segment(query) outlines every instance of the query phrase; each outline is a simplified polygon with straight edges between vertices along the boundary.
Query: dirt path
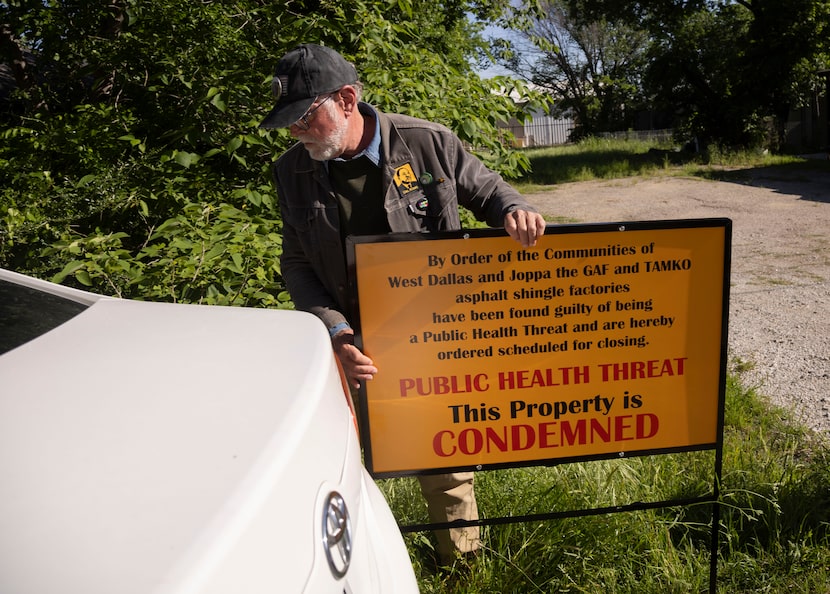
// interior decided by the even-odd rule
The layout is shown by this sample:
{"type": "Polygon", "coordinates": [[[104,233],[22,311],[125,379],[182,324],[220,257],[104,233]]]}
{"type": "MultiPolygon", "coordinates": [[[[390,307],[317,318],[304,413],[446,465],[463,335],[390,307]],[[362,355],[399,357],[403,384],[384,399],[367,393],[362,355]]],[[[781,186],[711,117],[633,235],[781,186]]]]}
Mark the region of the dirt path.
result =
{"type": "Polygon", "coordinates": [[[731,360],[750,364],[751,368],[741,378],[776,403],[790,409],[806,425],[830,435],[830,251],[830,175],[795,176],[761,169],[740,172],[741,182],[718,182],[687,178],[632,179],[564,184],[548,192],[527,196],[546,215],[567,218],[576,222],[606,222],[714,217],[729,217],[733,222],[729,347],[731,360]]]}

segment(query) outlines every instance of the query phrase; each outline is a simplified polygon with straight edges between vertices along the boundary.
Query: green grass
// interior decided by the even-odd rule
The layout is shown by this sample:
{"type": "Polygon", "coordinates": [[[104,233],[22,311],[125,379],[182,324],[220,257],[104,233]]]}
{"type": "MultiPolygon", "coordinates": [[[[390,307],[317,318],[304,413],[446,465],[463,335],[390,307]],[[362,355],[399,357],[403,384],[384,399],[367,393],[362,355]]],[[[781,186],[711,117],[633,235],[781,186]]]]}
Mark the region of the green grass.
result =
{"type": "Polygon", "coordinates": [[[812,160],[792,155],[773,155],[757,151],[696,153],[680,150],[675,147],[653,141],[640,141],[609,139],[589,139],[577,144],[535,149],[527,149],[526,153],[532,164],[532,172],[512,184],[524,193],[540,192],[552,185],[570,182],[604,180],[635,176],[688,176],[739,181],[747,169],[770,168],[770,172],[777,170],[790,176],[800,171],[806,176],[814,170],[830,171],[830,161],[812,160]]]}
{"type": "MultiPolygon", "coordinates": [[[[735,361],[731,367],[726,396],[717,591],[726,594],[830,594],[830,442],[794,423],[790,415],[740,383],[740,374],[752,368],[751,362],[735,361]]],[[[436,570],[431,533],[405,534],[422,593],[515,593],[688,594],[708,591],[711,503],[658,509],[482,527],[483,551],[470,565],[460,561],[450,569],[436,570]]],[[[567,511],[649,501],[706,496],[712,489],[714,452],[679,454],[483,472],[476,476],[477,499],[483,517],[567,511]]],[[[754,152],[694,154],[651,143],[614,140],[592,140],[571,146],[528,150],[534,171],[515,186],[525,193],[543,191],[551,184],[635,176],[691,176],[739,182],[761,168],[765,177],[810,175],[813,171],[830,171],[830,163],[789,156],[773,156],[754,152]]],[[[396,516],[402,524],[427,523],[425,505],[415,479],[380,481],[396,516]]]]}
{"type": "MultiPolygon", "coordinates": [[[[432,535],[426,532],[405,535],[422,593],[577,593],[684,594],[708,591],[711,503],[687,506],[483,527],[484,550],[469,566],[461,560],[452,569],[435,570],[432,535]]],[[[793,423],[784,411],[772,407],[757,394],[740,386],[737,376],[730,377],[727,390],[721,501],[721,525],[717,591],[731,594],[782,593],[825,594],[830,592],[830,450],[827,443],[793,423]]],[[[714,452],[696,452],[658,456],[481,472],[476,477],[477,496],[483,517],[567,511],[649,501],[705,496],[712,491],[714,452]]],[[[397,519],[403,524],[426,522],[425,506],[414,478],[381,481],[397,519]]]]}

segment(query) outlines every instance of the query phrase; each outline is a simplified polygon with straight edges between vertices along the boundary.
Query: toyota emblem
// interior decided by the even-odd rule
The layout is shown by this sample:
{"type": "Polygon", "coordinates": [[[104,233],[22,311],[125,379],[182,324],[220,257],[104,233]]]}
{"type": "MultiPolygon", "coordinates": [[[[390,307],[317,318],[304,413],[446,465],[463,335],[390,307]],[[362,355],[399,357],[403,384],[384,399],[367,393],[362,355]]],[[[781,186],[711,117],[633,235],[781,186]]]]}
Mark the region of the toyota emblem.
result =
{"type": "Polygon", "coordinates": [[[347,573],[351,559],[352,551],[352,531],[350,519],[346,504],[342,496],[336,492],[331,492],[324,502],[322,532],[323,545],[331,572],[336,578],[341,578],[347,573]]]}

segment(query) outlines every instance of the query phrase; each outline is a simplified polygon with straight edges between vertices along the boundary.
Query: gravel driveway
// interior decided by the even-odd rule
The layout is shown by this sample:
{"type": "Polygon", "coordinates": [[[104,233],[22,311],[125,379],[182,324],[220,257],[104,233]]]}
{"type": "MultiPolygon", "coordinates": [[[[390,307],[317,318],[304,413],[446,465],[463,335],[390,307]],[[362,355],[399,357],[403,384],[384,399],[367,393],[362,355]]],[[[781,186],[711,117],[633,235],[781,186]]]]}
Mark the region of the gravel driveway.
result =
{"type": "Polygon", "coordinates": [[[791,410],[798,420],[830,437],[830,244],[830,174],[793,174],[771,169],[754,169],[731,173],[737,182],[712,181],[689,178],[633,178],[620,180],[561,184],[551,191],[526,196],[543,214],[580,222],[606,222],[717,217],[729,217],[733,222],[729,348],[731,365],[751,368],[741,374],[743,382],[769,397],[772,402],[791,410]]]}

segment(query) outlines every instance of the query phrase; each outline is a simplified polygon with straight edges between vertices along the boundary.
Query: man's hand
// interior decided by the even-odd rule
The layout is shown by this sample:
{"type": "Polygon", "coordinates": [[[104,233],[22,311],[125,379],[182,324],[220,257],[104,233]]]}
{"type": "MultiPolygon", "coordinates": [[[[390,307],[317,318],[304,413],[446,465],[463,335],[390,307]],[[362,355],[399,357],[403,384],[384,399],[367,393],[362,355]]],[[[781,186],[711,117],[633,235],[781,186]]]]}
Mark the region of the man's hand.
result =
{"type": "Polygon", "coordinates": [[[360,382],[371,380],[378,370],[373,365],[373,361],[359,350],[354,344],[354,335],[353,330],[347,329],[337,334],[332,340],[333,349],[340,362],[348,382],[351,387],[360,388],[360,382]]]}
{"type": "Polygon", "coordinates": [[[546,224],[541,214],[523,210],[515,210],[507,214],[504,221],[504,227],[510,237],[517,241],[525,248],[532,247],[536,245],[538,239],[544,235],[546,224]]]}

